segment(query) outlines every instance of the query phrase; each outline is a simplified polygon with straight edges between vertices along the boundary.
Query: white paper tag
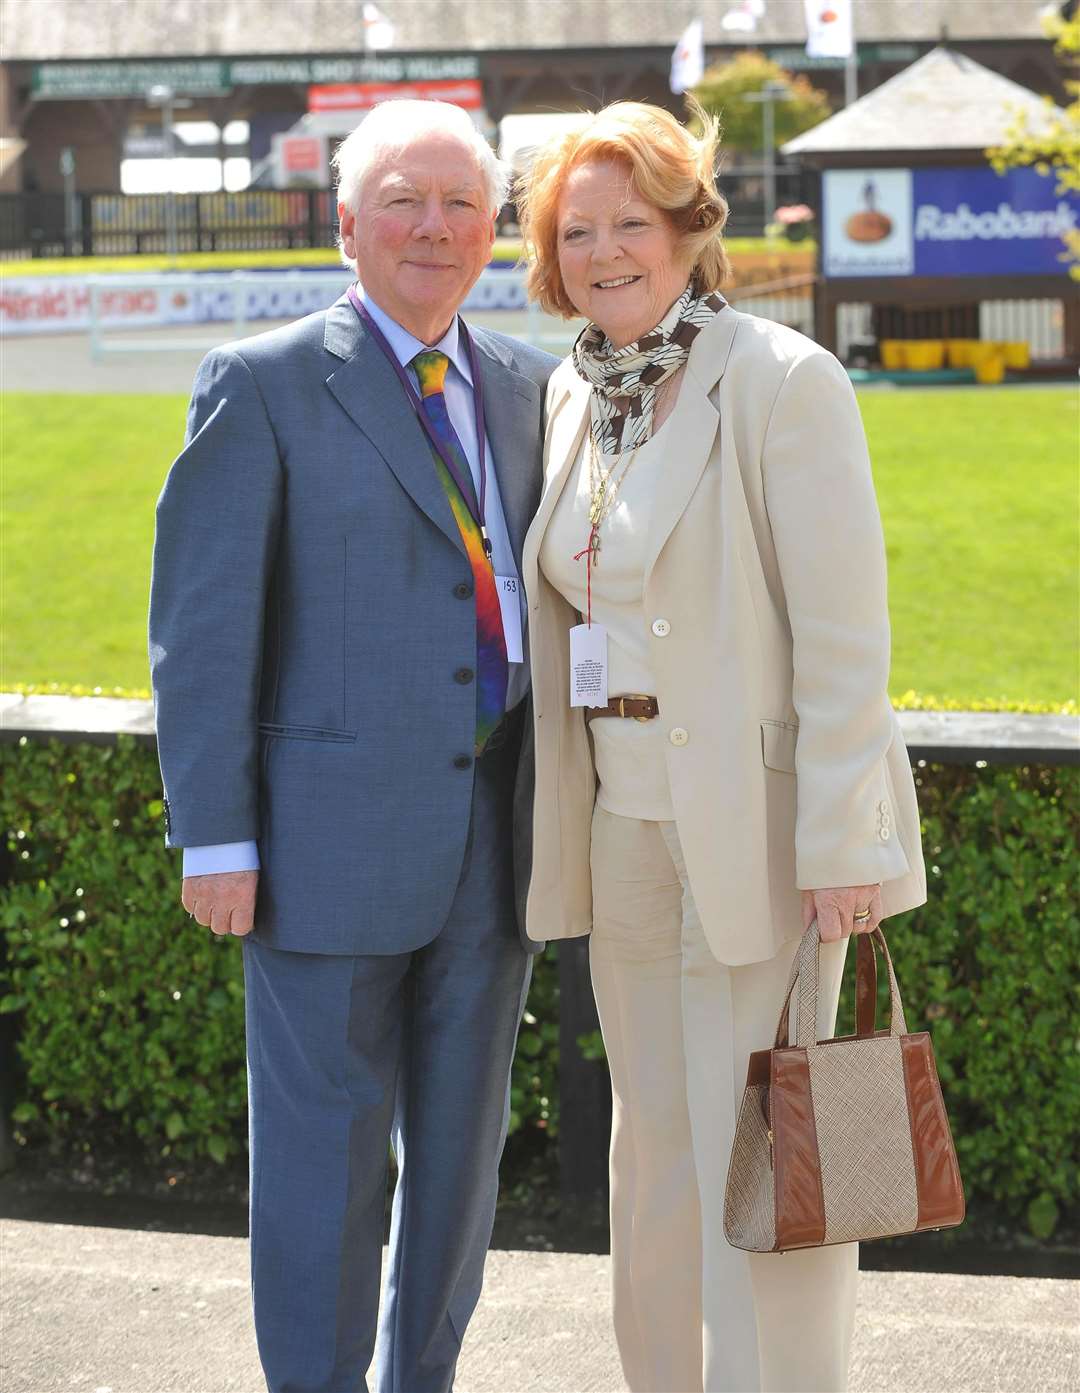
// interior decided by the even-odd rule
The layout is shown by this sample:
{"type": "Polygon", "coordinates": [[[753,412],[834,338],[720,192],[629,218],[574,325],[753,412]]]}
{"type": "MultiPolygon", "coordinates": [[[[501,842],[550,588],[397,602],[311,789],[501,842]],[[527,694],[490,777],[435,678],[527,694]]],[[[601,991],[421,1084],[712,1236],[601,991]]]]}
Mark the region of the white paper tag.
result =
{"type": "Polygon", "coordinates": [[[607,630],[604,626],[595,623],[590,626],[583,624],[570,629],[570,706],[602,707],[608,704],[607,630]]]}
{"type": "Polygon", "coordinates": [[[512,663],[523,663],[523,647],[521,606],[520,602],[521,584],[516,576],[496,576],[495,581],[500,604],[508,661],[512,663]]]}

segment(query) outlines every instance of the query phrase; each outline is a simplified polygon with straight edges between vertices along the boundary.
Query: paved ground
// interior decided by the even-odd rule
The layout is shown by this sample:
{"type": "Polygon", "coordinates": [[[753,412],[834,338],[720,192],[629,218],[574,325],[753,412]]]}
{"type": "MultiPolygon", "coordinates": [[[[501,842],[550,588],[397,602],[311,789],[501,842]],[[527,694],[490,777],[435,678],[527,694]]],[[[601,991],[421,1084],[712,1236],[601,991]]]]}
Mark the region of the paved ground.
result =
{"type": "MultiPolygon", "coordinates": [[[[0,1224],[0,1388],[10,1393],[261,1393],[262,1385],[249,1315],[246,1240],[10,1221],[0,1224]]],[[[1080,1386],[1080,1283],[1045,1279],[865,1272],[862,1277],[850,1393],[1074,1393],[1080,1386]]],[[[528,1252],[495,1252],[490,1255],[485,1293],[466,1340],[456,1386],[459,1393],[615,1393],[623,1388],[607,1315],[607,1257],[528,1252]]]]}

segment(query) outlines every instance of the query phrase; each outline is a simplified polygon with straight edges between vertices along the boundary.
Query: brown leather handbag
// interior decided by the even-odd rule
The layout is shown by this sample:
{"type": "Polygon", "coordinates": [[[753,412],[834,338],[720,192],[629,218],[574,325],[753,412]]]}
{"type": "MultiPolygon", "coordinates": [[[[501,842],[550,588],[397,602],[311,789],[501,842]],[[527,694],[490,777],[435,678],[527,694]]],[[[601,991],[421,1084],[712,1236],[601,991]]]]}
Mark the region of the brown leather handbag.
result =
{"type": "Polygon", "coordinates": [[[757,1253],[874,1239],[958,1225],[965,1216],[963,1188],[928,1033],[908,1034],[899,989],[882,929],[857,937],[856,1035],[820,1041],[816,1038],[819,938],[816,922],[803,937],[784,1001],[773,1049],[752,1053],[727,1178],[724,1219],[726,1238],[734,1247],[757,1253]],[[890,986],[891,1016],[889,1029],[875,1029],[878,950],[885,961],[890,986]],[[790,1042],[790,1010],[797,983],[796,1044],[790,1042]]]}

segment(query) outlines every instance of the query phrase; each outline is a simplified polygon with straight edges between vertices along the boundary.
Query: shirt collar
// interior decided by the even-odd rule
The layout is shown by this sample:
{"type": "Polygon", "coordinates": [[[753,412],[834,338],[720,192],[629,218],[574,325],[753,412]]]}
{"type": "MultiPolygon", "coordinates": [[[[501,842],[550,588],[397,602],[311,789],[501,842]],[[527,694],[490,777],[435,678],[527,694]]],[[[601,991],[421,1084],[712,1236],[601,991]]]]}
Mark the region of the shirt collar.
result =
{"type": "Polygon", "coordinates": [[[356,288],[358,296],[386,339],[400,364],[406,368],[418,353],[434,348],[444,353],[467,384],[472,387],[472,374],[468,356],[459,331],[459,320],[455,314],[447,333],[436,345],[428,345],[417,339],[387,314],[370,296],[358,281],[356,288]]]}

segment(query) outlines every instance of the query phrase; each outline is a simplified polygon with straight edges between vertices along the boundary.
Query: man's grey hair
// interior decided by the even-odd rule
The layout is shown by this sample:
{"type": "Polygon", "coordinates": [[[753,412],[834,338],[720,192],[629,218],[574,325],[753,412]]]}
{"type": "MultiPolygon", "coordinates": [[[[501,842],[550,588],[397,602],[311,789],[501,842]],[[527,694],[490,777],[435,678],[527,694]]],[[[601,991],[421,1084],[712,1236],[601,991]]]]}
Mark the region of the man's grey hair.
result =
{"type": "Polygon", "coordinates": [[[375,162],[388,152],[401,151],[435,133],[454,135],[474,153],[482,176],[488,207],[496,213],[507,200],[512,174],[511,165],[501,161],[464,109],[440,100],[394,99],[378,104],[337,149],[332,161],[337,177],[337,199],[358,213],[364,179],[375,162]]]}

